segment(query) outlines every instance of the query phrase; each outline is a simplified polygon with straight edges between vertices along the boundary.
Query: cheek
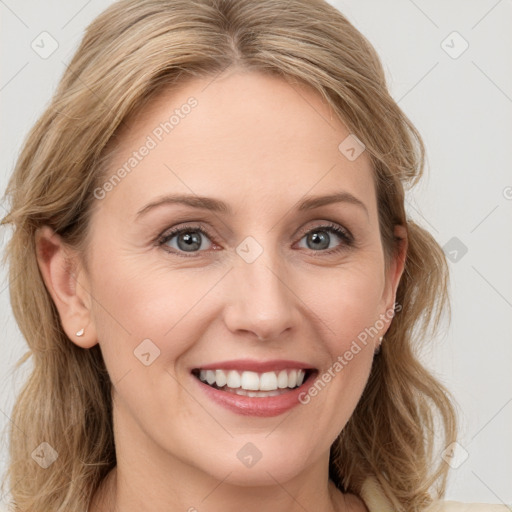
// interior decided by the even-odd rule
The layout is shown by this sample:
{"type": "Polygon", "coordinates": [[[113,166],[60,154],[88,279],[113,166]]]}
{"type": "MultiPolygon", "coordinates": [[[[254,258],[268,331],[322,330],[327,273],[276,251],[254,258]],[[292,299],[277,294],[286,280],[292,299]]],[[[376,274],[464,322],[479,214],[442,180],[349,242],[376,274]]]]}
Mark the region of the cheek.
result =
{"type": "Polygon", "coordinates": [[[324,286],[310,295],[312,308],[322,321],[317,323],[330,328],[323,328],[322,344],[329,356],[325,366],[321,369],[316,389],[310,397],[311,405],[316,410],[309,416],[325,429],[326,434],[334,439],[349,419],[358,402],[366,384],[372,365],[374,350],[374,342],[377,335],[376,324],[379,319],[383,283],[383,279],[379,272],[380,267],[376,262],[366,261],[366,264],[340,269],[328,278],[322,281],[324,286]]]}
{"type": "Polygon", "coordinates": [[[383,290],[384,283],[383,275],[377,262],[366,260],[363,262],[328,272],[323,279],[316,278],[314,288],[304,295],[308,297],[307,304],[319,317],[326,328],[325,332],[330,342],[331,349],[337,353],[346,350],[348,345],[362,333],[374,326],[379,317],[383,290]]]}
{"type": "Polygon", "coordinates": [[[203,300],[220,277],[214,272],[197,272],[191,269],[180,270],[160,267],[156,269],[152,266],[141,264],[143,257],[114,257],[115,250],[97,253],[96,266],[102,261],[106,264],[97,267],[111,270],[97,274],[93,287],[93,313],[98,336],[107,365],[110,363],[116,373],[141,364],[135,358],[142,342],[158,355],[155,366],[159,366],[164,363],[171,363],[188,349],[191,342],[190,331],[194,331],[195,336],[200,336],[205,305],[209,301],[203,300]]]}

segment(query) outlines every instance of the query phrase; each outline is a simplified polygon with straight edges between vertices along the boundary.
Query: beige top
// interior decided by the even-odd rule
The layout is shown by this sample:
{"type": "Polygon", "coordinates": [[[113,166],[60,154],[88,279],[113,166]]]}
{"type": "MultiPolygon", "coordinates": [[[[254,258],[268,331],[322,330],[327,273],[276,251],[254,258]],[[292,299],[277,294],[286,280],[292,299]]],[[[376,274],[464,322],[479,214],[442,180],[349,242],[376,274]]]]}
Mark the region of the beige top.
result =
{"type": "MultiPolygon", "coordinates": [[[[368,477],[363,484],[360,495],[361,498],[370,512],[395,512],[392,505],[375,477],[368,477]]],[[[439,501],[432,504],[425,512],[512,512],[512,506],[480,503],[467,503],[451,501],[439,501]]],[[[0,512],[8,512],[8,507],[3,508],[3,504],[0,503],[0,512]]]]}
{"type": "MultiPolygon", "coordinates": [[[[368,477],[364,482],[361,490],[360,497],[364,502],[370,512],[394,512],[393,506],[375,477],[368,477]]],[[[438,501],[433,503],[425,512],[508,512],[512,511],[512,506],[480,503],[467,503],[451,501],[438,501]]]]}

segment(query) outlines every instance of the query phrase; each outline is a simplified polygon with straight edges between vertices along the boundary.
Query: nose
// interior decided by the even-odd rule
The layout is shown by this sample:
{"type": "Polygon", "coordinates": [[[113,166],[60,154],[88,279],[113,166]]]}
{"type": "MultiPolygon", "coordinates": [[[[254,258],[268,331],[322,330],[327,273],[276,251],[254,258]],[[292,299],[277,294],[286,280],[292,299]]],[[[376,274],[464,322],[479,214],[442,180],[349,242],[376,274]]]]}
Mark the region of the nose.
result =
{"type": "Polygon", "coordinates": [[[293,285],[290,281],[290,272],[287,272],[283,262],[276,257],[265,251],[255,262],[249,263],[240,258],[235,263],[235,268],[230,272],[228,285],[229,289],[226,294],[229,299],[225,306],[224,320],[228,329],[233,333],[248,332],[260,340],[272,340],[280,338],[286,330],[291,330],[298,320],[297,299],[293,293],[293,285]]]}

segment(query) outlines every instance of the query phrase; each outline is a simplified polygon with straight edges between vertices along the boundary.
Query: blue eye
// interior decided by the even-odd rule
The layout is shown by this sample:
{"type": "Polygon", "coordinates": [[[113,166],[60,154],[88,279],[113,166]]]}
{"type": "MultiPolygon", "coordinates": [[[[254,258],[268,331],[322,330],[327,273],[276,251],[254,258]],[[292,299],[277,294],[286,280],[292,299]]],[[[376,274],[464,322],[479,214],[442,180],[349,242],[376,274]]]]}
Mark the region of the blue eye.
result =
{"type": "MultiPolygon", "coordinates": [[[[207,249],[205,246],[205,240],[211,240],[209,233],[201,227],[196,225],[190,225],[175,228],[160,236],[157,242],[157,246],[165,246],[164,250],[171,254],[175,254],[184,257],[192,257],[192,254],[201,252],[207,249]],[[174,243],[170,244],[168,243],[176,239],[174,243]]],[[[348,249],[354,246],[354,240],[351,234],[335,224],[328,224],[319,226],[306,232],[299,240],[306,239],[306,248],[320,255],[327,255],[340,252],[348,249]],[[341,244],[333,248],[329,247],[332,239],[329,233],[333,234],[337,237],[342,240],[341,244]]]]}

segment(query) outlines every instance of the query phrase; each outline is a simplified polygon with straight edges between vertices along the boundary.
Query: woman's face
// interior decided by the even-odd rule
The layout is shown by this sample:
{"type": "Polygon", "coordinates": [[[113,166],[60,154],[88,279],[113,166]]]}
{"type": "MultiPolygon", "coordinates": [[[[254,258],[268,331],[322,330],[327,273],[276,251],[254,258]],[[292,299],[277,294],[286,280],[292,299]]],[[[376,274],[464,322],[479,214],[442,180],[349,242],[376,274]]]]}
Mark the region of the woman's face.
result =
{"type": "Polygon", "coordinates": [[[213,79],[196,79],[155,99],[127,126],[109,173],[112,184],[96,190],[88,273],[79,273],[78,282],[91,294],[91,317],[85,331],[94,330],[113,384],[116,448],[126,462],[206,472],[217,479],[248,485],[282,482],[301,472],[325,466],[330,447],[350,417],[367,382],[376,345],[389,326],[401,265],[392,265],[386,280],[370,158],[358,145],[315,92],[256,72],[236,72],[213,79]],[[273,397],[243,396],[202,383],[196,374],[224,379],[232,386],[277,388],[283,394],[273,397]],[[278,386],[293,386],[293,369],[315,369],[315,373],[296,391],[278,386]],[[311,202],[311,198],[345,194],[345,200],[311,202]],[[182,202],[165,200],[165,196],[187,196],[182,202]],[[168,234],[174,228],[188,228],[188,233],[168,234]],[[317,378],[323,384],[308,394],[317,378]]]}

